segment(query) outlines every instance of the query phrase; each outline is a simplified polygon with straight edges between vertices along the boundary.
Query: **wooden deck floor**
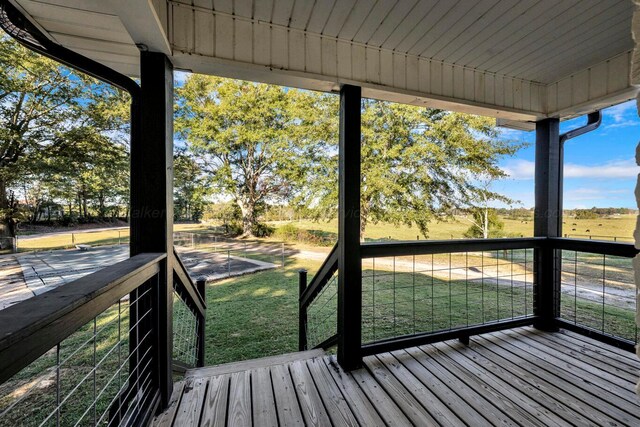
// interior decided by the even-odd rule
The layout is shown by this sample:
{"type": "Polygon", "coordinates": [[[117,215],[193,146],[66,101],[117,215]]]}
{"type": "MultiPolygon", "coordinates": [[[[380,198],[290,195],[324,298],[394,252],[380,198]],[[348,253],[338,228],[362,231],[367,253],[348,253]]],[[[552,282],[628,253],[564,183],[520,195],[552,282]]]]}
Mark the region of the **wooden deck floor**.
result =
{"type": "Polygon", "coordinates": [[[337,365],[334,356],[305,353],[265,362],[250,362],[220,369],[195,371],[176,388],[170,409],[155,420],[156,425],[195,426],[271,426],[308,425],[327,426],[360,425],[364,426],[405,425],[485,426],[496,425],[568,426],[575,425],[640,426],[640,401],[634,391],[634,384],[640,373],[640,362],[632,354],[566,331],[552,334],[539,332],[530,327],[472,337],[469,348],[454,340],[365,358],[365,368],[349,373],[343,372],[337,365]]]}

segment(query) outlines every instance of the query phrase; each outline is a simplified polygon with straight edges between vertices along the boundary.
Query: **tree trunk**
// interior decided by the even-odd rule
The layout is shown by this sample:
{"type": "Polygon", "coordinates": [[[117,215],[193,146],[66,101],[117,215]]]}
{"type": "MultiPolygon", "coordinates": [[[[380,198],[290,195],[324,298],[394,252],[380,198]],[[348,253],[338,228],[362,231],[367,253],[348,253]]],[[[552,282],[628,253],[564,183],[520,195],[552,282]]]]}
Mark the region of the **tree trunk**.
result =
{"type": "Polygon", "coordinates": [[[489,227],[488,212],[488,208],[485,208],[484,210],[483,227],[483,237],[484,239],[488,239],[489,235],[489,227]]]}
{"type": "Polygon", "coordinates": [[[237,203],[240,208],[242,216],[242,220],[243,232],[242,237],[254,237],[253,232],[254,226],[257,225],[256,211],[255,206],[255,202],[249,200],[243,201],[238,199],[237,203]]]}
{"type": "Polygon", "coordinates": [[[0,225],[0,237],[15,237],[11,233],[11,228],[10,228],[8,212],[9,210],[9,205],[7,196],[6,183],[5,179],[0,177],[0,209],[3,213],[3,217],[0,225]]]}

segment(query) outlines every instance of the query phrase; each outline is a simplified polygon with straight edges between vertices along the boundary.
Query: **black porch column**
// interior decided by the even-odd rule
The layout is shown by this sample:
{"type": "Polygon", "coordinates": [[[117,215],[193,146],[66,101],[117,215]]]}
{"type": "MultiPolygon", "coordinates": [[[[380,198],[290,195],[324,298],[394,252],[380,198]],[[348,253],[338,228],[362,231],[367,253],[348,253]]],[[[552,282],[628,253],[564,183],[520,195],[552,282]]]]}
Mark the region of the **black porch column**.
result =
{"type": "Polygon", "coordinates": [[[362,284],[360,246],[360,201],[361,161],[361,88],[356,86],[342,85],[340,92],[339,164],[339,184],[338,277],[338,363],[346,370],[356,369],[362,365],[361,351],[362,284]]]}
{"type": "MultiPolygon", "coordinates": [[[[559,129],[559,119],[551,118],[542,120],[536,123],[535,170],[535,202],[534,233],[535,237],[561,237],[562,219],[562,156],[559,129]]],[[[554,249],[546,246],[535,251],[535,261],[534,314],[537,318],[533,326],[540,329],[550,331],[558,329],[555,320],[559,315],[560,303],[560,272],[557,264],[558,260],[554,249]]]]}
{"type": "MultiPolygon", "coordinates": [[[[162,407],[166,407],[172,392],[172,321],[173,269],[172,263],[173,243],[173,200],[172,196],[173,162],[173,66],[165,54],[143,51],[140,58],[141,66],[141,97],[139,106],[132,115],[131,170],[131,237],[130,249],[131,255],[147,252],[167,253],[167,260],[162,264],[158,280],[152,280],[149,300],[140,302],[145,309],[150,305],[152,318],[150,343],[153,347],[154,366],[153,371],[160,394],[162,407]]],[[[145,313],[138,307],[136,314],[145,313]]],[[[134,312],[132,308],[132,325],[134,312]]]]}

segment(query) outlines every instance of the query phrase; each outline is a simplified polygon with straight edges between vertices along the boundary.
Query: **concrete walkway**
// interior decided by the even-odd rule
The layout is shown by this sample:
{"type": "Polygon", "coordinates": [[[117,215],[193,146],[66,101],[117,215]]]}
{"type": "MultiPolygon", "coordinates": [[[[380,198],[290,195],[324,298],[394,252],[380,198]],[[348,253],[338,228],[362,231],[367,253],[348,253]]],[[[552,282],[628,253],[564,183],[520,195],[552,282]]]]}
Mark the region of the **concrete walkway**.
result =
{"type": "MultiPolygon", "coordinates": [[[[0,257],[0,310],[18,302],[43,293],[108,266],[126,260],[129,256],[129,247],[125,245],[116,245],[91,248],[85,251],[74,249],[37,252],[0,257]]],[[[178,251],[187,269],[194,280],[202,276],[211,281],[276,268],[276,264],[235,256],[227,257],[227,253],[214,253],[177,247],[178,251]]]]}

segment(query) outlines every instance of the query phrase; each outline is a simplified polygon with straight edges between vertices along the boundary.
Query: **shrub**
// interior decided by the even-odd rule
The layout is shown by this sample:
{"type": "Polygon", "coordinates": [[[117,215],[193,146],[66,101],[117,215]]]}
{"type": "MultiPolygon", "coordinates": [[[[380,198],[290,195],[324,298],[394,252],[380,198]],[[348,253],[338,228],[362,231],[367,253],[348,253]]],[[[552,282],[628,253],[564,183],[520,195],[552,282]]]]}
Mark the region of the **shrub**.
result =
{"type": "Polygon", "coordinates": [[[266,224],[260,223],[257,224],[252,227],[252,234],[256,237],[262,238],[264,237],[268,237],[272,235],[274,231],[273,227],[266,224]]]}

